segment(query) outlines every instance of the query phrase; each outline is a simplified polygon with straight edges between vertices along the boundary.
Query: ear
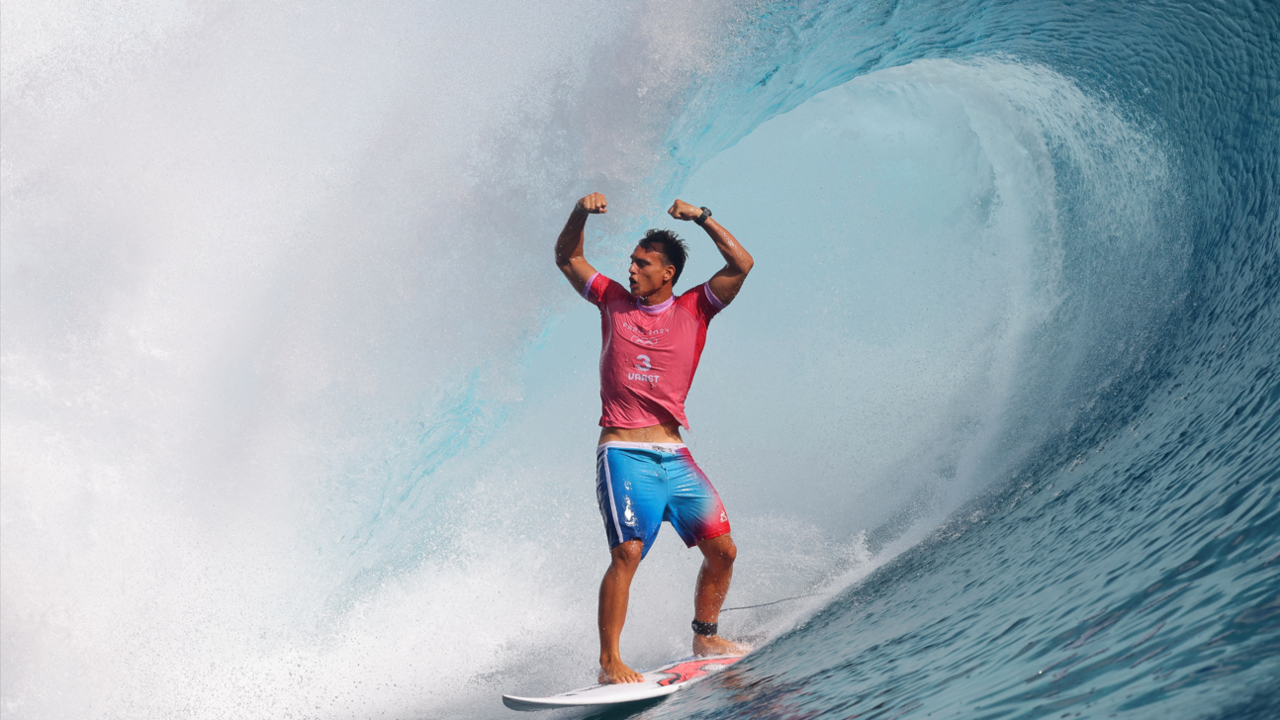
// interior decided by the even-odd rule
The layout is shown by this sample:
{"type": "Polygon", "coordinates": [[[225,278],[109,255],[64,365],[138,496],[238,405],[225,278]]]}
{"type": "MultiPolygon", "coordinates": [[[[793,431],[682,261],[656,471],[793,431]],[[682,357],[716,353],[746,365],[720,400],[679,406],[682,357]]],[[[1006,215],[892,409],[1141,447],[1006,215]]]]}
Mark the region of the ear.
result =
{"type": "Polygon", "coordinates": [[[668,284],[672,283],[676,272],[674,265],[665,265],[663,269],[663,283],[668,284]]]}

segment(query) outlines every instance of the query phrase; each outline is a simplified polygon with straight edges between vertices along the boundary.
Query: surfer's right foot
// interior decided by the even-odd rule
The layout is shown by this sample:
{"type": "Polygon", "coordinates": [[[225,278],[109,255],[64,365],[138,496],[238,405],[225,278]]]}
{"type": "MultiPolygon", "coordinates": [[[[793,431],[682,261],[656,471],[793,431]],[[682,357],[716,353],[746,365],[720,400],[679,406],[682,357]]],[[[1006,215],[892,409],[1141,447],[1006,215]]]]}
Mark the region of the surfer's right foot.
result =
{"type": "Polygon", "coordinates": [[[748,645],[731,641],[716,635],[711,636],[695,635],[693,641],[692,648],[695,656],[701,657],[712,656],[740,656],[749,653],[752,648],[748,645]]]}
{"type": "Polygon", "coordinates": [[[602,684],[637,683],[644,682],[643,676],[618,659],[601,662],[601,669],[597,681],[602,684]]]}

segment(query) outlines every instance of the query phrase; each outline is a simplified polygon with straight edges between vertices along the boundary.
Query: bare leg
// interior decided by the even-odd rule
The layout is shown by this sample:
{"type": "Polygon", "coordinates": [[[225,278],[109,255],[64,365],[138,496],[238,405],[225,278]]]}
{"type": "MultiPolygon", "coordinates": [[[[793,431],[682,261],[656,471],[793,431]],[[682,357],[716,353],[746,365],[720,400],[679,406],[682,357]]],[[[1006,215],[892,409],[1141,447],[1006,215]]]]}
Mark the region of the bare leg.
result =
{"type": "Polygon", "coordinates": [[[622,662],[619,647],[620,636],[626,617],[630,585],[641,560],[643,542],[638,539],[619,544],[611,550],[611,563],[602,580],[599,596],[598,622],[601,648],[599,683],[612,683],[643,682],[643,676],[622,662]]]}
{"type": "MultiPolygon", "coordinates": [[[[695,619],[704,623],[717,623],[722,605],[731,583],[734,562],[736,558],[736,546],[728,534],[699,542],[698,546],[705,557],[699,573],[695,594],[695,619]]],[[[718,635],[706,636],[694,634],[693,651],[695,655],[740,655],[750,651],[749,647],[724,639],[718,635]]]]}

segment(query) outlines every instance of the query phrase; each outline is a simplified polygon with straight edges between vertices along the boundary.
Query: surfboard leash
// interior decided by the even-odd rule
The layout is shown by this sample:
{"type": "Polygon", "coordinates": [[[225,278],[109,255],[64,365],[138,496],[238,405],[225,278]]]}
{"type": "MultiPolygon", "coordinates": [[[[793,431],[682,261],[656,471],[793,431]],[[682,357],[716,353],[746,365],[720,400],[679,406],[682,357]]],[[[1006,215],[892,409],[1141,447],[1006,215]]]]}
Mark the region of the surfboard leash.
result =
{"type": "Polygon", "coordinates": [[[816,597],[824,593],[812,593],[803,595],[795,596],[760,604],[721,609],[721,613],[739,610],[753,609],[770,606],[790,601],[807,598],[816,597]]]}

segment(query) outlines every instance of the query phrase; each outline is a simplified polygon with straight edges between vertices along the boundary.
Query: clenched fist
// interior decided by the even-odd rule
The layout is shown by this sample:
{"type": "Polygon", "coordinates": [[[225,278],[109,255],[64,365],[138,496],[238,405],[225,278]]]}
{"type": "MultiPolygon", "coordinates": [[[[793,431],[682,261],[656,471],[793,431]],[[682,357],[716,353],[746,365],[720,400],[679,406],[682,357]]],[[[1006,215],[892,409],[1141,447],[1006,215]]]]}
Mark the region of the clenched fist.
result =
{"type": "Polygon", "coordinates": [[[690,221],[688,220],[695,220],[701,216],[702,212],[701,208],[689,204],[678,198],[667,212],[675,219],[690,221]]]}
{"type": "Polygon", "coordinates": [[[577,201],[577,208],[589,213],[596,214],[607,213],[607,201],[604,195],[600,193],[593,193],[577,201]]]}

